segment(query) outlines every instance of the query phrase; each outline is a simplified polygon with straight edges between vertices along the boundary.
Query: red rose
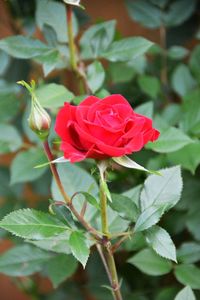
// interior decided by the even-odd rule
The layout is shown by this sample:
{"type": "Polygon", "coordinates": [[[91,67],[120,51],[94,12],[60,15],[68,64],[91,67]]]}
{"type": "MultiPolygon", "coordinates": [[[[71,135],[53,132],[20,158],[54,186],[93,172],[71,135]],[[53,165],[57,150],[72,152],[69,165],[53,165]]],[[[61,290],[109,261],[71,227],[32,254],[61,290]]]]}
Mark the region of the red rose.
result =
{"type": "Polygon", "coordinates": [[[159,132],[152,127],[152,120],[142,115],[135,113],[126,99],[120,95],[112,95],[102,99],[100,99],[94,96],[88,96],[79,106],[74,106],[67,103],[61,109],[58,114],[56,119],[55,130],[61,139],[61,149],[64,153],[64,157],[68,159],[72,162],[82,161],[86,158],[103,159],[110,157],[118,157],[138,151],[149,141],[154,141],[159,137],[159,132]]]}

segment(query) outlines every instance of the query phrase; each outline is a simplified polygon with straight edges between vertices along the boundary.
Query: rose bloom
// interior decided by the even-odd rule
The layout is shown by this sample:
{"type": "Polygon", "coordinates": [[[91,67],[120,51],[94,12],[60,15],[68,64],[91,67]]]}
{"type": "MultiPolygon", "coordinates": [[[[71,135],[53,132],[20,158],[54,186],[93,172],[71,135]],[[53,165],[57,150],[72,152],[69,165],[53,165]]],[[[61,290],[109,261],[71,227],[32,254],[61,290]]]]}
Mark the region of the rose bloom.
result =
{"type": "Polygon", "coordinates": [[[55,126],[55,130],[61,139],[61,149],[64,153],[64,157],[74,163],[89,158],[100,160],[112,157],[120,157],[141,150],[146,143],[155,141],[159,136],[159,131],[153,128],[151,119],[136,113],[134,111],[128,102],[122,95],[114,94],[102,99],[100,99],[94,96],[89,96],[77,106],[70,105],[69,103],[65,103],[58,113],[55,126]]]}

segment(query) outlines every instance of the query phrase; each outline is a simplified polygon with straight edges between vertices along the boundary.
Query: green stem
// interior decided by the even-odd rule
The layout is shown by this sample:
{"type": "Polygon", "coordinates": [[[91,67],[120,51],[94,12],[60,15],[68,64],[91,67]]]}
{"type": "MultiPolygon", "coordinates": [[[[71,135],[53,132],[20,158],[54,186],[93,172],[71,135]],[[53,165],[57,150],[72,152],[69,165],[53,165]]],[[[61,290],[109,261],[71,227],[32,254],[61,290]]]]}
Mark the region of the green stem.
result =
{"type": "MultiPolygon", "coordinates": [[[[51,171],[53,175],[57,185],[64,199],[67,206],[78,220],[83,226],[96,240],[100,242],[101,240],[98,233],[95,228],[94,228],[85,220],[83,216],[80,215],[73,205],[72,200],[66,193],[63,186],[56,168],[55,164],[50,163],[50,165],[51,171]]],[[[51,162],[54,158],[53,156],[47,140],[43,143],[44,150],[49,161],[51,162]]]]}
{"type": "Polygon", "coordinates": [[[67,23],[68,37],[70,56],[70,64],[72,69],[75,73],[78,79],[79,79],[80,93],[82,94],[86,93],[89,94],[90,92],[89,86],[88,86],[87,82],[86,77],[83,66],[85,65],[80,60],[78,65],[78,59],[75,42],[74,43],[73,24],[72,18],[73,14],[72,15],[73,11],[72,5],[67,5],[67,23]]]}
{"type": "Polygon", "coordinates": [[[110,241],[109,238],[110,235],[108,225],[107,204],[107,197],[106,195],[104,182],[105,180],[105,173],[106,165],[101,164],[103,165],[99,165],[99,168],[101,177],[100,182],[100,197],[101,211],[101,215],[102,231],[104,235],[102,239],[102,243],[104,258],[105,256],[105,261],[103,261],[104,265],[106,260],[107,267],[106,270],[109,275],[109,279],[112,287],[112,291],[114,299],[117,300],[122,300],[122,295],[121,295],[117,272],[114,257],[112,251],[112,246],[110,241]]]}
{"type": "Polygon", "coordinates": [[[103,181],[101,178],[100,183],[100,198],[101,214],[101,219],[102,227],[102,231],[106,238],[109,234],[108,224],[107,207],[107,199],[105,191],[103,187],[103,181]]]}
{"type": "Polygon", "coordinates": [[[69,44],[70,58],[70,62],[72,69],[72,70],[77,71],[78,67],[77,67],[76,50],[75,44],[74,42],[73,31],[72,16],[72,12],[73,10],[71,5],[67,5],[67,21],[68,39],[69,44]]]}
{"type": "Polygon", "coordinates": [[[165,87],[166,86],[168,85],[167,67],[167,61],[166,44],[166,29],[164,25],[163,24],[160,28],[160,42],[162,49],[162,60],[161,77],[161,81],[165,87]]]}

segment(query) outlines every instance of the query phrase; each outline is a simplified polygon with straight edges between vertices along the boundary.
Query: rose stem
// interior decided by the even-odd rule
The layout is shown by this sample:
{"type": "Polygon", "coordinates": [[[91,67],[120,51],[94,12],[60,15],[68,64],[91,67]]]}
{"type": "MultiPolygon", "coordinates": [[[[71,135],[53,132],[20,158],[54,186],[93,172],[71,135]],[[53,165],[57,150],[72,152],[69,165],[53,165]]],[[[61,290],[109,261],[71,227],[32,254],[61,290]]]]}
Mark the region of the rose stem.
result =
{"type": "Polygon", "coordinates": [[[166,29],[164,25],[161,25],[160,28],[160,42],[162,49],[162,60],[161,77],[161,81],[165,87],[166,88],[168,84],[167,71],[167,61],[166,44],[166,29]]]}
{"type": "MultiPolygon", "coordinates": [[[[101,238],[100,238],[98,233],[95,228],[94,228],[87,222],[86,221],[83,216],[80,215],[73,205],[71,198],[67,195],[64,189],[62,184],[58,173],[56,168],[55,164],[50,163],[50,166],[51,171],[58,187],[64,199],[66,204],[71,211],[76,217],[80,223],[84,226],[87,231],[92,234],[97,241],[101,241],[101,238]]],[[[47,140],[43,142],[44,151],[49,161],[50,162],[54,159],[50,148],[47,140]]]]}
{"type": "Polygon", "coordinates": [[[73,29],[73,22],[72,18],[73,14],[72,15],[73,10],[72,5],[67,5],[67,22],[68,40],[69,44],[70,60],[70,64],[72,69],[75,73],[77,77],[80,81],[80,90],[82,94],[86,93],[89,94],[90,92],[90,90],[87,83],[86,76],[84,70],[84,63],[81,61],[80,61],[78,66],[78,63],[76,47],[74,40],[73,29]],[[80,64],[80,68],[79,66],[80,64]]]}
{"type": "MultiPolygon", "coordinates": [[[[100,172],[101,177],[100,180],[100,197],[101,211],[101,215],[102,231],[104,235],[103,238],[103,251],[107,265],[106,271],[108,270],[110,275],[109,278],[111,282],[112,290],[114,299],[117,300],[122,300],[122,296],[120,291],[120,287],[118,279],[114,257],[111,248],[112,247],[111,243],[109,239],[109,234],[110,236],[108,225],[107,204],[107,197],[105,191],[103,182],[105,181],[105,172],[100,172]]],[[[103,260],[104,266],[105,264],[103,260]]]]}
{"type": "Polygon", "coordinates": [[[114,253],[121,245],[129,236],[124,236],[120,239],[111,247],[112,253],[114,253]]]}

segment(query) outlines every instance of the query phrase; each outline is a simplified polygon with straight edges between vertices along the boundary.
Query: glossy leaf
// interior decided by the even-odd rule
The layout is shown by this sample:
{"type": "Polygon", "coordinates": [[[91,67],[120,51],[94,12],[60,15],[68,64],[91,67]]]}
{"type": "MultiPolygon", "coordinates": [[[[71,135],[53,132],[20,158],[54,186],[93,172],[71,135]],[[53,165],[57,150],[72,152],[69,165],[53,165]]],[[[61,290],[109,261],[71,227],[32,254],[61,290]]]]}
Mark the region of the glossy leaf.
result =
{"type": "Polygon", "coordinates": [[[69,240],[69,245],[74,256],[83,266],[85,268],[87,261],[89,257],[89,249],[86,243],[86,240],[84,234],[78,231],[75,231],[71,233],[69,240]]]}
{"type": "Polygon", "coordinates": [[[104,82],[105,78],[105,72],[103,67],[101,63],[97,61],[94,62],[88,66],[87,71],[87,78],[88,84],[92,92],[93,93],[94,93],[101,88],[104,82]]]}
{"type": "Polygon", "coordinates": [[[52,256],[51,254],[47,252],[30,245],[20,245],[12,248],[3,254],[0,258],[0,272],[7,275],[12,276],[27,276],[35,273],[40,271],[44,266],[44,265],[52,256]]]}
{"type": "Polygon", "coordinates": [[[154,226],[146,231],[145,232],[145,236],[148,243],[153,249],[156,253],[165,258],[172,260],[176,262],[176,249],[174,244],[170,236],[167,231],[162,228],[158,226],[154,226]]]}
{"type": "Polygon", "coordinates": [[[0,154],[12,152],[17,151],[22,145],[22,139],[19,133],[14,126],[7,124],[2,124],[4,123],[0,124],[0,154]]]}
{"type": "Polygon", "coordinates": [[[160,91],[160,83],[157,77],[155,77],[147,75],[143,75],[138,78],[138,82],[140,87],[143,92],[152,98],[156,98],[158,95],[160,91]]]}
{"type": "Polygon", "coordinates": [[[166,274],[170,272],[172,268],[172,264],[168,261],[165,259],[161,257],[152,250],[150,249],[143,249],[135,255],[128,260],[129,263],[134,265],[136,267],[141,271],[146,274],[154,276],[157,276],[166,274]]]}
{"type": "Polygon", "coordinates": [[[126,4],[127,6],[128,12],[131,18],[137,22],[138,22],[147,27],[151,28],[155,28],[160,27],[161,23],[161,10],[157,7],[153,5],[154,4],[149,1],[144,0],[134,1],[130,0],[126,0],[126,4]]]}
{"type": "Polygon", "coordinates": [[[173,207],[180,199],[183,184],[182,183],[181,171],[179,166],[169,168],[160,170],[162,176],[151,175],[145,180],[144,187],[142,191],[140,200],[142,211],[149,207],[153,205],[163,206],[164,204],[168,208],[173,207]]]}
{"type": "Polygon", "coordinates": [[[12,162],[11,167],[11,184],[22,182],[33,181],[40,177],[47,170],[42,168],[40,169],[34,169],[35,165],[39,164],[47,160],[42,149],[36,148],[31,148],[30,150],[21,152],[18,154],[16,156],[12,162]]]}
{"type": "Polygon", "coordinates": [[[0,48],[10,55],[17,58],[26,59],[32,58],[43,55],[47,53],[52,49],[52,48],[48,46],[39,40],[31,38],[26,36],[19,35],[17,36],[11,36],[1,40],[0,43],[0,48]]]}
{"type": "Polygon", "coordinates": [[[181,283],[185,285],[187,285],[194,289],[200,289],[200,269],[194,265],[192,264],[183,264],[181,265],[177,265],[175,268],[175,275],[177,280],[181,283]]]}
{"type": "Polygon", "coordinates": [[[168,55],[171,59],[176,60],[180,60],[186,57],[189,53],[188,49],[185,48],[181,46],[174,46],[170,47],[168,51],[168,55]]]}
{"type": "Polygon", "coordinates": [[[32,209],[20,209],[12,212],[3,218],[0,223],[0,227],[10,232],[15,235],[23,238],[39,240],[50,237],[55,236],[63,232],[68,230],[68,227],[63,223],[58,220],[54,217],[49,214],[39,211],[32,209]]]}
{"type": "Polygon", "coordinates": [[[153,44],[152,42],[144,38],[140,37],[129,37],[131,38],[127,38],[117,41],[113,42],[110,46],[102,55],[102,56],[110,61],[114,62],[119,61],[124,61],[133,60],[144,54],[153,44]]]}
{"type": "Polygon", "coordinates": [[[194,263],[199,261],[200,259],[200,243],[194,242],[190,241],[192,242],[187,242],[183,243],[179,249],[177,251],[177,255],[178,261],[179,261],[186,264],[194,263]]]}
{"type": "Polygon", "coordinates": [[[158,223],[165,210],[165,206],[162,205],[160,206],[153,205],[145,209],[139,216],[136,222],[134,229],[135,232],[143,231],[149,228],[158,223]]]}
{"type": "Polygon", "coordinates": [[[178,95],[183,96],[195,87],[196,83],[190,72],[189,68],[185,65],[184,64],[180,64],[175,70],[172,76],[172,86],[175,92],[177,92],[178,95]]]}
{"type": "Polygon", "coordinates": [[[199,142],[195,142],[193,143],[188,145],[179,150],[168,154],[167,156],[168,160],[174,164],[179,164],[184,168],[188,170],[193,174],[194,174],[196,169],[200,163],[200,144],[199,142]]]}
{"type": "MultiPolygon", "coordinates": [[[[4,89],[1,87],[0,87],[1,92],[0,93],[0,122],[4,122],[12,120],[16,117],[16,115],[19,111],[20,106],[20,102],[17,98],[15,94],[11,92],[5,92],[1,91],[4,89]]],[[[11,88],[12,87],[8,88],[11,89],[11,88]]]]}
{"type": "Polygon", "coordinates": [[[180,123],[180,124],[184,131],[190,134],[190,135],[199,136],[200,136],[200,113],[199,98],[200,92],[198,89],[196,92],[190,93],[187,96],[186,100],[183,104],[182,107],[182,117],[180,123]]]}
{"type": "Polygon", "coordinates": [[[195,296],[191,288],[189,287],[191,286],[187,286],[183,288],[177,295],[174,300],[196,300],[195,296]]]}
{"type": "Polygon", "coordinates": [[[136,113],[141,114],[147,117],[152,119],[153,117],[153,112],[154,106],[153,108],[153,103],[154,102],[151,101],[147,102],[136,107],[134,110],[136,113]]]}
{"type": "Polygon", "coordinates": [[[48,263],[46,273],[47,275],[50,279],[53,284],[53,287],[56,288],[64,281],[71,276],[75,271],[77,267],[77,262],[73,256],[72,255],[68,255],[60,254],[52,258],[48,263]]]}
{"type": "Polygon", "coordinates": [[[52,83],[39,87],[36,91],[36,95],[40,103],[43,107],[50,108],[56,108],[60,107],[64,105],[64,102],[69,102],[74,98],[74,94],[68,90],[65,86],[53,83],[52,83]]]}
{"type": "Polygon", "coordinates": [[[113,40],[115,32],[116,21],[114,20],[110,20],[112,21],[103,22],[99,24],[94,25],[85,31],[80,40],[81,50],[81,54],[84,59],[96,58],[97,57],[104,51],[106,50],[113,40]]]}
{"type": "Polygon", "coordinates": [[[70,254],[71,252],[70,248],[69,247],[69,235],[70,235],[69,231],[65,231],[55,236],[39,240],[32,240],[28,242],[38,247],[47,251],[51,251],[57,253],[70,254]]]}
{"type": "Polygon", "coordinates": [[[169,128],[165,130],[161,130],[161,134],[158,140],[152,143],[153,142],[148,143],[146,147],[147,149],[151,149],[157,152],[162,153],[167,153],[176,151],[180,149],[189,144],[193,143],[193,140],[179,129],[174,127],[169,127],[169,128]]]}
{"type": "Polygon", "coordinates": [[[122,218],[132,221],[136,221],[139,211],[135,203],[130,199],[126,196],[117,194],[111,194],[112,200],[112,202],[109,202],[110,207],[114,210],[117,211],[122,218]]]}
{"type": "Polygon", "coordinates": [[[199,83],[200,81],[200,71],[198,67],[200,63],[200,45],[197,45],[199,46],[195,47],[190,58],[189,65],[190,67],[192,72],[197,79],[199,83]]]}

